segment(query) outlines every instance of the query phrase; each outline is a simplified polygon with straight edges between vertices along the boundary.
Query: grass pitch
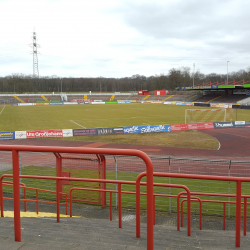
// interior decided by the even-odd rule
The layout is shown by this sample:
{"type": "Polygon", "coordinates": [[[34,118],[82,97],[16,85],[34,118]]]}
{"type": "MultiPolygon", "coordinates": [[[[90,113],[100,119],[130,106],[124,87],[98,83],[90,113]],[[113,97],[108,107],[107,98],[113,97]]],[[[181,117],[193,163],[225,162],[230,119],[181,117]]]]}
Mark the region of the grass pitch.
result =
{"type": "MultiPolygon", "coordinates": [[[[37,106],[6,106],[0,116],[0,131],[18,131],[37,130],[60,129],[74,129],[89,128],[108,127],[131,126],[179,124],[185,123],[185,109],[198,108],[192,107],[169,105],[153,104],[135,104],[121,105],[117,105],[59,105],[37,106]]],[[[143,134],[104,135],[92,136],[79,136],[67,138],[57,138],[57,140],[72,140],[94,142],[119,143],[129,144],[150,145],[196,148],[211,149],[218,149],[218,142],[210,136],[198,131],[182,131],[178,132],[174,132],[143,134]]],[[[250,112],[246,110],[234,110],[233,120],[250,120],[250,112]]]]}

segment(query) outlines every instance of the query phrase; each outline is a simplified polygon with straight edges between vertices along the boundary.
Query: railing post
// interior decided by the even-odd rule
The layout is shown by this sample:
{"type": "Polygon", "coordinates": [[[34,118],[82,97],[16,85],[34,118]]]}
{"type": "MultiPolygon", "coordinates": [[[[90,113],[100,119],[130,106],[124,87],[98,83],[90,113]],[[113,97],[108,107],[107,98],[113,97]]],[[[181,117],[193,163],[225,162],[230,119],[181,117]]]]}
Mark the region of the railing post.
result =
{"type": "Polygon", "coordinates": [[[119,183],[118,186],[118,202],[119,206],[118,204],[119,214],[119,228],[122,228],[122,208],[121,193],[121,183],[119,183]]]}
{"type": "Polygon", "coordinates": [[[3,206],[3,195],[2,182],[2,178],[0,178],[0,199],[1,213],[1,217],[4,217],[3,206]]]}
{"type": "MultiPolygon", "coordinates": [[[[115,156],[114,157],[116,169],[115,171],[116,175],[116,179],[114,180],[117,180],[117,160],[115,156]]],[[[116,194],[116,210],[117,208],[117,192],[116,194]]],[[[118,189],[117,188],[117,184],[115,184],[116,186],[116,192],[118,189]]]]}
{"type": "Polygon", "coordinates": [[[21,229],[20,210],[20,194],[19,175],[19,154],[17,150],[12,150],[12,154],[13,172],[13,188],[14,206],[14,223],[15,237],[15,241],[21,242],[21,229]]]}
{"type": "Polygon", "coordinates": [[[60,188],[60,184],[59,184],[60,182],[57,178],[56,180],[56,196],[57,200],[56,198],[57,202],[57,222],[60,222],[60,190],[59,192],[60,188]]]}
{"type": "Polygon", "coordinates": [[[235,247],[240,247],[240,239],[241,223],[241,181],[238,180],[237,182],[236,197],[236,234],[235,247]]]}
{"type": "MultiPolygon", "coordinates": [[[[171,197],[169,197],[169,212],[171,215],[171,197]]],[[[169,173],[171,173],[171,159],[169,155],[169,173]]],[[[171,187],[169,187],[169,193],[171,196],[171,187]]],[[[169,177],[169,184],[171,184],[171,177],[169,177]]]]}
{"type": "Polygon", "coordinates": [[[244,236],[246,236],[246,230],[247,216],[247,197],[244,197],[244,236]]]}
{"type": "MultiPolygon", "coordinates": [[[[230,219],[230,197],[227,199],[229,200],[228,207],[228,216],[230,219]]],[[[229,165],[228,172],[229,170],[228,175],[229,177],[230,175],[231,161],[232,160],[229,160],[229,165]]],[[[230,195],[230,182],[229,180],[228,192],[230,195]]]]}

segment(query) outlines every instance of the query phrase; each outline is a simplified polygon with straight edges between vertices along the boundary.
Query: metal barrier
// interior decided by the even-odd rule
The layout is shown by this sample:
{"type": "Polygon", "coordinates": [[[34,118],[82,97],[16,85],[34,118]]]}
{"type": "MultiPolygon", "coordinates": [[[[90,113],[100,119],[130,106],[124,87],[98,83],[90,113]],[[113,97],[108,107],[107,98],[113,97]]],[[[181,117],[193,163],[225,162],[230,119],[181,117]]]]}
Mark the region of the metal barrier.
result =
{"type": "MultiPolygon", "coordinates": [[[[12,151],[13,177],[13,184],[14,206],[14,221],[15,241],[21,241],[21,231],[20,208],[20,198],[19,181],[20,177],[19,172],[19,151],[44,152],[63,153],[83,153],[88,154],[111,155],[123,155],[136,156],[142,159],[146,165],[147,181],[146,185],[147,189],[147,250],[154,250],[154,234],[153,223],[154,223],[153,214],[153,166],[152,162],[148,156],[144,152],[137,150],[113,149],[92,148],[58,147],[25,146],[11,145],[0,145],[0,150],[5,151],[12,151]]],[[[77,181],[81,180],[77,178],[63,177],[36,176],[36,178],[41,179],[47,179],[56,180],[57,194],[57,221],[60,222],[60,195],[59,191],[60,187],[60,181],[65,180],[73,180],[77,181]]],[[[91,179],[87,181],[102,183],[115,183],[119,184],[119,181],[114,181],[95,179],[97,180],[91,179]]],[[[21,178],[34,178],[34,176],[22,175],[21,178]]],[[[0,186],[1,200],[3,198],[2,191],[2,186],[0,182],[0,186]]],[[[2,181],[4,174],[0,179],[2,181]]],[[[3,199],[0,203],[3,204],[3,199]]],[[[4,175],[9,177],[11,175],[4,175]]]]}
{"type": "MultiPolygon", "coordinates": [[[[50,201],[39,200],[38,197],[38,193],[39,191],[43,192],[52,193],[56,194],[56,192],[54,191],[42,189],[30,187],[27,187],[25,184],[21,183],[20,184],[20,188],[24,189],[24,199],[20,199],[20,201],[24,201],[24,211],[27,211],[27,202],[36,202],[36,212],[38,215],[39,211],[39,203],[43,203],[56,204],[56,202],[50,201]],[[26,191],[27,189],[36,191],[36,200],[28,199],[26,197],[26,191]]],[[[65,197],[65,201],[64,203],[60,203],[60,205],[65,205],[65,212],[67,216],[67,194],[65,193],[60,192],[60,195],[64,195],[65,197]]],[[[13,188],[13,183],[8,181],[2,181],[1,185],[6,186],[12,186],[13,188]]],[[[0,201],[1,211],[2,214],[3,212],[3,203],[4,202],[0,201]]],[[[10,198],[4,197],[0,200],[4,199],[8,200],[12,200],[15,198],[10,198]]],[[[13,175],[8,176],[11,177],[13,177],[13,175]]],[[[1,217],[3,217],[2,215],[1,217]]]]}
{"type": "MultiPolygon", "coordinates": [[[[244,198],[244,221],[246,221],[247,199],[250,197],[241,195],[241,186],[242,182],[250,182],[250,178],[239,177],[219,176],[170,173],[153,172],[153,166],[149,157],[143,152],[136,150],[105,149],[93,148],[82,148],[50,147],[11,146],[0,146],[0,150],[12,151],[13,175],[3,175],[0,179],[0,194],[2,207],[1,212],[1,216],[3,216],[3,198],[2,181],[4,177],[13,177],[14,209],[14,223],[15,241],[21,241],[20,214],[20,189],[19,178],[30,178],[56,180],[56,188],[57,222],[60,222],[60,183],[67,180],[103,183],[110,183],[117,184],[118,188],[117,192],[119,196],[119,227],[121,227],[121,193],[122,195],[121,186],[123,184],[129,184],[136,185],[136,237],[140,237],[140,198],[141,194],[147,196],[147,250],[154,250],[153,225],[155,221],[154,216],[154,208],[155,204],[154,197],[157,196],[174,197],[173,195],[167,194],[153,194],[153,186],[174,187],[185,189],[187,197],[187,235],[191,236],[191,199],[195,198],[190,196],[196,193],[191,193],[186,186],[177,184],[153,183],[153,176],[164,177],[170,177],[188,179],[193,179],[236,182],[237,188],[235,195],[229,194],[230,197],[236,197],[236,233],[235,246],[240,248],[241,204],[242,204],[241,199],[244,198]],[[31,175],[19,175],[19,155],[18,151],[48,152],[61,153],[81,153],[107,155],[105,154],[131,155],[140,157],[146,165],[147,172],[144,172],[138,175],[136,182],[130,181],[111,180],[101,179],[78,178],[66,177],[37,176],[31,175]],[[146,193],[140,193],[140,185],[146,185],[147,191],[146,193]],[[141,183],[141,178],[147,175],[147,182],[141,183]]],[[[102,192],[111,192],[110,199],[112,199],[112,194],[115,190],[107,190],[104,184],[102,189],[96,189],[102,192]]],[[[177,196],[177,203],[180,204],[181,192],[177,196]]],[[[176,209],[179,215],[179,204],[176,209]]],[[[134,194],[134,192],[128,192],[126,191],[122,193],[129,193],[134,194]]],[[[218,196],[227,196],[224,194],[218,194],[218,196]]],[[[208,193],[201,193],[198,195],[205,195],[208,193]]]]}
{"type": "MultiPolygon", "coordinates": [[[[242,197],[241,190],[242,182],[250,182],[250,178],[242,177],[238,177],[218,176],[200,175],[188,174],[168,173],[160,173],[154,172],[153,174],[154,176],[169,177],[181,178],[192,179],[211,180],[222,181],[232,181],[236,182],[236,230],[235,247],[240,247],[240,241],[241,221],[241,201],[242,197]]],[[[190,216],[190,192],[187,191],[188,203],[188,209],[187,214],[188,218],[188,222],[189,224],[190,216]]],[[[139,191],[140,186],[139,184],[142,177],[147,175],[147,173],[145,172],[138,175],[137,179],[138,189],[139,191]]],[[[246,203],[244,203],[244,209],[246,209],[246,203]]],[[[246,199],[243,200],[246,201],[246,199]]],[[[138,209],[139,211],[139,206],[138,209]]]]}

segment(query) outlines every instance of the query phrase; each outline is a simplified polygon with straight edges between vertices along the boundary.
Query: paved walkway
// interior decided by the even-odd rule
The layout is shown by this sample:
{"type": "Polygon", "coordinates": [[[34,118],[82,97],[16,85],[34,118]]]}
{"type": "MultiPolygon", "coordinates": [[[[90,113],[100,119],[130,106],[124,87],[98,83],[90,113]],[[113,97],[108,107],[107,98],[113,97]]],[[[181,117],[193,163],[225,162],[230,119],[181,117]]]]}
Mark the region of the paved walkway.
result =
{"type": "MultiPolygon", "coordinates": [[[[110,221],[106,219],[82,218],[62,218],[60,223],[57,223],[55,218],[44,218],[22,218],[21,222],[22,232],[22,242],[15,242],[14,237],[13,218],[0,218],[0,250],[19,250],[66,249],[108,250],[119,250],[123,249],[132,250],[145,250],[147,245],[146,238],[146,224],[142,223],[141,239],[135,238],[135,221],[123,222],[123,227],[119,229],[116,221],[110,221]]],[[[193,229],[189,238],[187,235],[186,228],[182,228],[181,231],[177,231],[176,227],[167,225],[156,225],[154,228],[154,249],[159,250],[182,250],[205,249],[209,250],[216,249],[220,250],[225,249],[235,249],[235,231],[211,230],[203,230],[193,229]]],[[[249,249],[250,240],[250,236],[241,236],[241,249],[249,249]]]]}
{"type": "MultiPolygon", "coordinates": [[[[113,212],[113,221],[109,221],[109,208],[102,209],[98,206],[82,205],[78,204],[73,210],[73,215],[80,216],[76,218],[62,217],[60,223],[56,223],[56,217],[47,216],[43,217],[29,217],[21,218],[21,242],[15,242],[14,237],[14,227],[13,218],[8,217],[0,218],[0,250],[41,250],[45,249],[56,250],[82,249],[93,250],[119,250],[123,249],[130,250],[138,250],[147,249],[146,230],[146,218],[142,215],[141,232],[141,239],[136,238],[135,233],[136,232],[134,211],[123,211],[123,217],[122,228],[118,228],[118,218],[116,209],[113,212]]],[[[190,250],[197,249],[212,250],[235,249],[235,241],[234,220],[228,221],[226,225],[227,231],[222,231],[222,222],[211,218],[204,218],[203,223],[203,230],[199,230],[199,223],[198,218],[192,216],[192,224],[191,236],[187,236],[186,222],[184,220],[184,227],[178,232],[176,228],[176,219],[174,215],[165,217],[161,214],[156,216],[156,225],[154,228],[154,250],[190,250]]],[[[241,249],[249,249],[250,243],[250,235],[241,237],[241,249]]],[[[38,211],[49,212],[55,212],[55,206],[41,205],[38,211]]],[[[5,211],[11,210],[13,206],[11,201],[4,200],[5,211]]],[[[35,211],[35,203],[28,204],[29,211],[35,211]]],[[[250,227],[246,228],[249,232],[250,227]]]]}

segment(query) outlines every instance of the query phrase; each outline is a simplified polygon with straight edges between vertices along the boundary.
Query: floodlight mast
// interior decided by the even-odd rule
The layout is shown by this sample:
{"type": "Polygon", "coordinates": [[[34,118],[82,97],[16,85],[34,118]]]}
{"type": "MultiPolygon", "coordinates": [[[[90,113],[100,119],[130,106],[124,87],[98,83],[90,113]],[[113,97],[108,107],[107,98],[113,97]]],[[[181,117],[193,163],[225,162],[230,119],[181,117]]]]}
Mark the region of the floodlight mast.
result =
{"type": "Polygon", "coordinates": [[[38,62],[38,54],[37,49],[38,45],[36,41],[36,32],[33,32],[33,78],[36,79],[34,78],[39,78],[38,62]]]}

